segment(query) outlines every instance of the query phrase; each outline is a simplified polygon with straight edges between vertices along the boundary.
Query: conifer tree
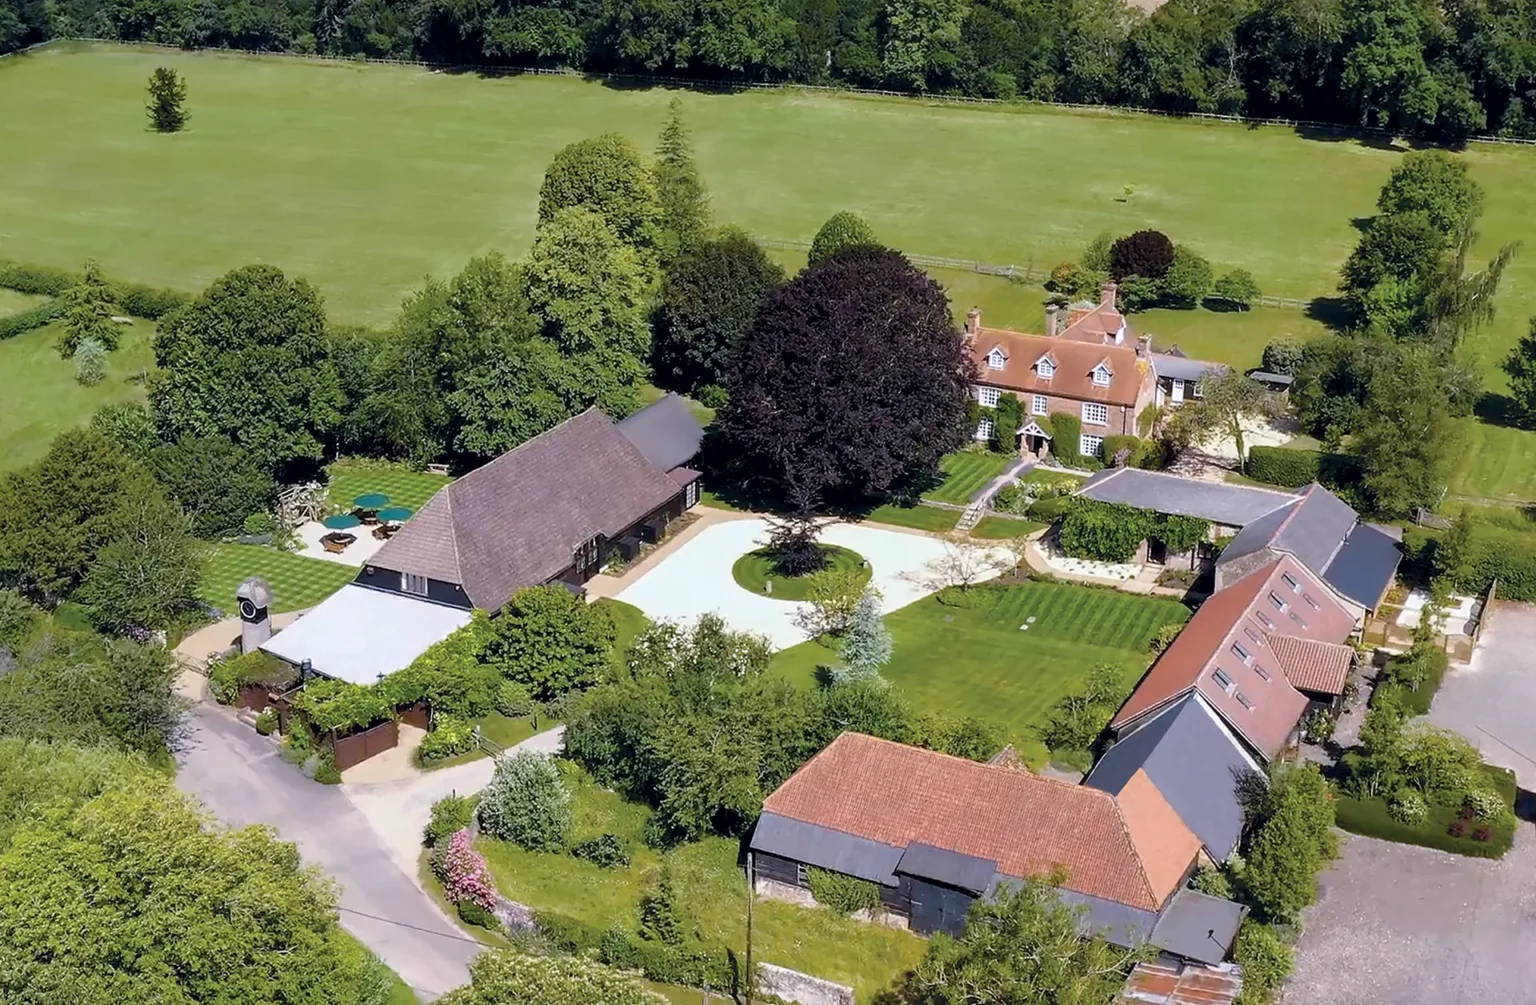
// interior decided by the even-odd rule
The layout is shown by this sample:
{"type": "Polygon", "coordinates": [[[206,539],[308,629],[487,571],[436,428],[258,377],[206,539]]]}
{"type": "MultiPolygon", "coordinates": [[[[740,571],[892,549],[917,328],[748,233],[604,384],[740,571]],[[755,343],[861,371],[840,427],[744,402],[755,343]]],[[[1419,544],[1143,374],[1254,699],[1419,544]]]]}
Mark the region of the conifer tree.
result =
{"type": "Polygon", "coordinates": [[[61,296],[65,310],[58,349],[62,358],[71,358],[81,344],[92,339],[103,349],[110,351],[118,347],[119,341],[118,325],[112,319],[114,312],[112,290],[102,276],[95,261],[86,261],[82,281],[66,290],[61,296]]]}
{"type": "Polygon", "coordinates": [[[667,261],[692,251],[704,240],[711,218],[708,194],[695,162],[689,132],[683,119],[680,99],[674,98],[669,105],[668,118],[659,139],[654,170],[663,233],[662,254],[667,261]]]}
{"type": "Polygon", "coordinates": [[[145,109],[156,132],[173,133],[184,128],[189,117],[185,109],[186,87],[184,82],[175,70],[167,67],[159,67],[151,75],[148,86],[150,99],[145,109]]]}
{"type": "Polygon", "coordinates": [[[834,677],[838,682],[877,679],[880,671],[889,661],[892,654],[892,639],[884,624],[878,591],[866,589],[860,599],[854,613],[853,620],[844,638],[840,662],[834,670],[834,677]]]}

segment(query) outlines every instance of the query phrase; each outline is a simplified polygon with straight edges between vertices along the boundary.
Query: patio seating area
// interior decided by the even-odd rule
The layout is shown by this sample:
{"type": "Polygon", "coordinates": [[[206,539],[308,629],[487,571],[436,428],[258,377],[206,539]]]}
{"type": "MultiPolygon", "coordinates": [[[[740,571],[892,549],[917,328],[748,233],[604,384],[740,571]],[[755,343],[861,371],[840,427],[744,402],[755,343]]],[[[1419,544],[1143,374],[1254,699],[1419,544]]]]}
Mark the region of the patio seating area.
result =
{"type": "Polygon", "coordinates": [[[362,567],[414,512],[411,507],[393,504],[389,496],[381,492],[368,492],[353,498],[350,509],[334,513],[320,520],[303,523],[295,532],[301,544],[299,554],[358,567],[362,567]]]}

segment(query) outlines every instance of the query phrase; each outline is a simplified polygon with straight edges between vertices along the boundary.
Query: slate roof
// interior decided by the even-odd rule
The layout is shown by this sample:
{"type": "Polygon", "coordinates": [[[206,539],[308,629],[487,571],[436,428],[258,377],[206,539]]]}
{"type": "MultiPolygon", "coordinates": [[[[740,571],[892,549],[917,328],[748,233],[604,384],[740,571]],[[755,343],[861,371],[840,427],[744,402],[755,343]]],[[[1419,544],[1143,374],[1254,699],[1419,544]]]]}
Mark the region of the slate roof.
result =
{"type": "Polygon", "coordinates": [[[1019,878],[1044,877],[1060,866],[1066,872],[1063,889],[1155,912],[1179,886],[1201,845],[1145,777],[1128,785],[1121,801],[1099,790],[904,745],[856,733],[842,733],[765,800],[763,812],[855,837],[877,845],[903,848],[918,843],[995,863],[998,873],[1019,878]]]}
{"type": "Polygon", "coordinates": [[[683,466],[698,454],[704,431],[689,409],[686,401],[675,393],[668,394],[617,423],[617,427],[639,450],[648,461],[665,471],[683,466]]]}
{"type": "Polygon", "coordinates": [[[1222,564],[1266,548],[1291,553],[1314,574],[1321,578],[1356,526],[1359,515],[1336,495],[1314,482],[1303,490],[1296,502],[1245,527],[1235,536],[1221,556],[1222,564]]]}
{"type": "Polygon", "coordinates": [[[1270,635],[1268,641],[1278,663],[1292,685],[1301,690],[1334,695],[1341,694],[1350,670],[1356,659],[1355,650],[1350,646],[1285,635],[1270,635]]]}
{"type": "Polygon", "coordinates": [[[615,536],[682,492],[663,469],[650,462],[602,411],[592,408],[529,440],[443,488],[368,561],[371,567],[421,575],[461,585],[477,608],[498,610],[518,588],[545,583],[572,565],[574,549],[596,535],[615,536]]]}
{"type": "Polygon", "coordinates": [[[1356,525],[1322,575],[1325,582],[1343,595],[1369,609],[1375,608],[1391,583],[1403,555],[1399,542],[1375,526],[1362,523],[1356,525]]]}
{"type": "Polygon", "coordinates": [[[1154,353],[1150,355],[1154,371],[1158,377],[1191,381],[1200,380],[1208,374],[1226,373],[1230,369],[1229,365],[1188,358],[1182,354],[1154,353]]]}
{"type": "Polygon", "coordinates": [[[976,365],[977,383],[1028,393],[1039,393],[1111,404],[1134,405],[1148,369],[1144,361],[1138,360],[1134,346],[1075,341],[1059,336],[1054,338],[983,327],[969,347],[976,365]],[[1094,368],[1105,361],[1113,372],[1109,386],[1093,385],[1091,374],[1094,368]],[[1038,360],[1049,355],[1057,364],[1052,378],[1041,380],[1034,366],[1038,360]],[[1003,349],[1005,361],[1002,369],[989,369],[986,359],[992,348],[1003,349]]]}
{"type": "Polygon", "coordinates": [[[1236,848],[1244,825],[1243,809],[1237,797],[1236,780],[1245,773],[1259,770],[1258,765],[1233,738],[1200,696],[1193,692],[1111,747],[1093,768],[1084,783],[1116,796],[1141,771],[1158,789],[1163,797],[1218,862],[1224,862],[1236,848]]]}
{"type": "Polygon", "coordinates": [[[1159,918],[1148,940],[1156,947],[1184,958],[1206,964],[1220,964],[1235,938],[1246,910],[1236,903],[1191,889],[1183,889],[1178,892],[1159,918]]]}
{"type": "Polygon", "coordinates": [[[1086,498],[1153,510],[1160,513],[1197,517],[1230,526],[1242,527],[1295,501],[1296,495],[1282,491],[1198,480],[1167,473],[1133,468],[1111,468],[1094,473],[1079,489],[1078,494],[1086,498]]]}

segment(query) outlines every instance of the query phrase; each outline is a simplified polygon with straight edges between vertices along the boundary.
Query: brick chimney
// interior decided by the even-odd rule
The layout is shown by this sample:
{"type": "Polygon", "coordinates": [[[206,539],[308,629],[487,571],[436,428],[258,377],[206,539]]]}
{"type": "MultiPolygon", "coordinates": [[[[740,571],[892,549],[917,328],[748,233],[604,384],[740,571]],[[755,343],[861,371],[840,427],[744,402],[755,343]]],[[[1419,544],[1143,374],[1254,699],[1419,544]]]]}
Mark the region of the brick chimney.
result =
{"type": "Polygon", "coordinates": [[[1046,305],[1045,309],[1046,317],[1046,335],[1049,337],[1054,337],[1058,335],[1060,328],[1060,315],[1061,309],[1059,305],[1051,303],[1046,305]]]}
{"type": "Polygon", "coordinates": [[[964,335],[967,340],[974,341],[979,334],[981,327],[981,308],[974,307],[967,312],[964,329],[964,335]]]}
{"type": "Polygon", "coordinates": [[[1117,284],[1112,281],[1106,281],[1101,288],[1101,306],[1112,309],[1115,307],[1117,288],[1117,284]]]}
{"type": "Polygon", "coordinates": [[[1148,334],[1143,334],[1137,337],[1136,344],[1136,354],[1138,358],[1145,360],[1150,358],[1151,348],[1151,336],[1148,334]]]}

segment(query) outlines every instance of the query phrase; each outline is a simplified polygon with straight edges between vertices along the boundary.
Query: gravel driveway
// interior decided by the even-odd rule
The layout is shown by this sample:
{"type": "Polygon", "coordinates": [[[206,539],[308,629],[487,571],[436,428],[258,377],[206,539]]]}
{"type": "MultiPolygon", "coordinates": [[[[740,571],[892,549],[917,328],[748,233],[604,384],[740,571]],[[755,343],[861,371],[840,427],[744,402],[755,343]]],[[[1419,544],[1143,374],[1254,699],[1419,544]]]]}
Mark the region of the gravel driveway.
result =
{"type": "MultiPolygon", "coordinates": [[[[737,585],[730,570],[740,556],[768,544],[768,523],[760,518],[719,524],[705,529],[616,597],[639,608],[652,618],[691,622],[704,612],[717,611],[732,628],[766,634],[777,650],[806,640],[793,621],[798,604],[757,595],[737,585]]],[[[864,557],[872,566],[872,584],[881,591],[886,613],[913,603],[935,591],[913,580],[931,562],[945,555],[945,542],[933,537],[859,525],[831,524],[822,531],[820,541],[851,549],[864,557]]]]}
{"type": "Polygon", "coordinates": [[[1536,1000],[1536,828],[1522,823],[1514,847],[1500,862],[1478,859],[1347,834],[1340,859],[1321,878],[1319,903],[1305,913],[1295,970],[1282,998],[1284,1005],[1514,1005],[1536,1000]]]}
{"type": "MultiPolygon", "coordinates": [[[[1536,731],[1530,710],[1536,709],[1536,605],[1498,602],[1480,638],[1469,667],[1450,671],[1431,705],[1430,722],[1457,731],[1478,746],[1487,762],[1514,770],[1521,788],[1536,791],[1536,731]]],[[[1536,1001],[1536,987],[1530,997],[1536,1001]]],[[[1530,936],[1536,944],[1536,931],[1530,936]]]]}

